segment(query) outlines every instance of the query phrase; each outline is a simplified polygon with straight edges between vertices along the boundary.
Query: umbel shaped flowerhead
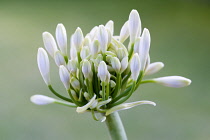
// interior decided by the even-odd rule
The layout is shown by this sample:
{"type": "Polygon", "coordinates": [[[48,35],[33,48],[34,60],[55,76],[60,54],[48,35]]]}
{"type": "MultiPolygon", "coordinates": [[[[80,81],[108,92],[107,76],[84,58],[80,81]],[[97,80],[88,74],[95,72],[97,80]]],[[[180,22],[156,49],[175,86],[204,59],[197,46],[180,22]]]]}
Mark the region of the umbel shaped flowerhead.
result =
{"type": "Polygon", "coordinates": [[[149,83],[156,83],[165,86],[178,88],[188,86],[192,82],[188,79],[180,76],[169,76],[145,80],[143,79],[147,75],[151,75],[161,70],[165,65],[161,62],[150,63],[150,58],[149,53],[151,41],[150,33],[148,29],[144,28],[142,33],[142,30],[140,16],[136,10],[132,10],[125,24],[123,25],[119,36],[114,34],[114,22],[110,20],[104,25],[95,26],[91,31],[84,36],[81,28],[78,27],[70,37],[70,49],[67,48],[68,44],[66,30],[63,24],[58,24],[55,33],[56,40],[50,33],[46,32],[43,33],[43,40],[46,51],[42,48],[38,49],[37,61],[40,72],[44,80],[51,92],[64,101],[60,101],[43,95],[38,95],[32,96],[31,101],[38,105],[42,105],[54,103],[76,108],[77,113],[92,112],[93,118],[96,120],[104,121],[107,115],[117,111],[131,108],[135,106],[144,104],[157,105],[151,101],[138,101],[129,103],[125,103],[138,88],[140,84],[149,83]],[[50,67],[48,53],[54,60],[56,65],[58,66],[60,79],[64,86],[68,94],[63,95],[55,91],[51,85],[50,76],[50,67]],[[100,119],[94,114],[98,112],[104,114],[100,119]]]}

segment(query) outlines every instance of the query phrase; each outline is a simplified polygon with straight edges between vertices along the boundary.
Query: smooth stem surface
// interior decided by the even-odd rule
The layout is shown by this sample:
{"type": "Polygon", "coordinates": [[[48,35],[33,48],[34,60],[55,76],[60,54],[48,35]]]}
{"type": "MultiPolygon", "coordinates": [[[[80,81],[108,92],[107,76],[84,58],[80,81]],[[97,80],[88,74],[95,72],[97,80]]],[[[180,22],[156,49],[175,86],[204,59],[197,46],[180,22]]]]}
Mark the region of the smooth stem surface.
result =
{"type": "Polygon", "coordinates": [[[122,123],[121,119],[118,113],[119,112],[115,112],[107,116],[106,121],[107,128],[108,128],[111,139],[112,140],[127,140],[126,131],[125,133],[124,127],[122,123]]]}

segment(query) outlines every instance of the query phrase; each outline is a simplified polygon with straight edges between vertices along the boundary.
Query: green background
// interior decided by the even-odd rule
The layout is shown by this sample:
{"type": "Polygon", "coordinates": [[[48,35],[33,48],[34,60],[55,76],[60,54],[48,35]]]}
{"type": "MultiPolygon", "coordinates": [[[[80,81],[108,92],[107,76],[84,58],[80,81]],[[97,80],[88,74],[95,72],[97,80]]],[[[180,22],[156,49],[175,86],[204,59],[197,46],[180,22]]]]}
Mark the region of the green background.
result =
{"type": "MultiPolygon", "coordinates": [[[[36,55],[38,47],[43,47],[41,32],[48,31],[54,34],[57,23],[63,23],[67,29],[68,37],[73,33],[78,26],[82,28],[84,34],[88,33],[94,25],[104,24],[111,19],[115,22],[115,35],[119,34],[120,28],[128,18],[129,13],[133,9],[137,9],[140,14],[143,27],[147,27],[150,31],[152,40],[150,54],[152,62],[161,61],[165,63],[165,68],[153,77],[176,75],[184,76],[190,78],[192,82],[191,86],[179,89],[169,88],[151,84],[143,85],[140,88],[132,97],[129,101],[146,100],[150,100],[157,103],[156,107],[146,105],[120,112],[129,140],[210,140],[210,73],[209,53],[210,51],[210,1],[204,1],[180,0],[175,1],[169,0],[140,0],[114,1],[110,0],[96,1],[87,0],[81,1],[38,1],[0,1],[0,110],[0,140],[84,140],[107,140],[109,137],[104,123],[97,122],[93,120],[90,114],[77,114],[74,109],[69,108],[57,105],[39,106],[32,104],[29,100],[30,96],[37,94],[43,94],[49,96],[54,97],[48,90],[43,81],[37,67],[36,60],[36,55]]],[[[51,78],[55,89],[61,92],[65,92],[64,88],[59,79],[57,67],[51,62],[51,78]]]]}

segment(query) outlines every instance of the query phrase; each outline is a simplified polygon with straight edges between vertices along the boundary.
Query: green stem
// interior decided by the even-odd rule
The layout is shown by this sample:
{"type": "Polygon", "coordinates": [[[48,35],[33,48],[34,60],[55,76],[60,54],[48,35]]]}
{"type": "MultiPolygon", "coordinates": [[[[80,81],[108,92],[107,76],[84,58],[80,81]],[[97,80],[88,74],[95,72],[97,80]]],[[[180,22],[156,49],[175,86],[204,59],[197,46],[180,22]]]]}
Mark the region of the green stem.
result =
{"type": "Polygon", "coordinates": [[[107,116],[106,120],[106,124],[109,131],[110,136],[112,140],[127,140],[126,131],[125,133],[124,127],[122,123],[121,119],[118,113],[119,112],[115,112],[107,116]]]}
{"type": "Polygon", "coordinates": [[[61,95],[54,90],[51,85],[48,85],[49,90],[55,95],[60,98],[66,101],[71,102],[72,102],[72,100],[61,95]]]}

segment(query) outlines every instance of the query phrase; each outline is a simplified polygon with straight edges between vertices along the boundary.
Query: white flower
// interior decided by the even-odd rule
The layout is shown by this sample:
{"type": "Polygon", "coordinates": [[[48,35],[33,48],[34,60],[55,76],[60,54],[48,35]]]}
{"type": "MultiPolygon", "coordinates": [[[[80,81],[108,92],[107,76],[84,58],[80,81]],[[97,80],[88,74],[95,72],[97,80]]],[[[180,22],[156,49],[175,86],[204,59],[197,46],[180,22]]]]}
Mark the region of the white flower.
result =
{"type": "Polygon", "coordinates": [[[89,47],[88,46],[84,46],[83,48],[82,46],[82,49],[80,53],[80,55],[83,60],[86,59],[89,54],[90,50],[89,52],[89,47]]]}
{"type": "Polygon", "coordinates": [[[128,22],[127,20],[122,27],[120,32],[119,41],[123,43],[129,36],[128,22]]]}
{"type": "Polygon", "coordinates": [[[131,74],[131,78],[135,81],[137,80],[140,72],[141,66],[139,57],[137,53],[135,53],[131,60],[130,65],[131,74]]]}
{"type": "Polygon", "coordinates": [[[128,64],[128,57],[124,57],[121,62],[121,71],[120,69],[121,73],[127,68],[128,64]]]}
{"type": "Polygon", "coordinates": [[[149,64],[145,72],[145,75],[151,75],[158,72],[159,71],[164,67],[164,64],[161,62],[156,62],[149,64]]]}
{"type": "Polygon", "coordinates": [[[98,76],[100,79],[100,80],[104,82],[106,79],[108,72],[106,63],[103,61],[101,61],[98,67],[98,76]]]}
{"type": "Polygon", "coordinates": [[[84,75],[84,77],[90,80],[92,80],[92,77],[93,75],[90,62],[88,60],[84,60],[83,63],[82,67],[82,71],[84,75]]]}
{"type": "Polygon", "coordinates": [[[90,53],[94,56],[99,53],[100,49],[100,45],[98,40],[94,40],[91,44],[90,49],[90,53]]]}
{"type": "Polygon", "coordinates": [[[112,36],[114,32],[114,22],[111,20],[110,20],[106,23],[105,28],[108,29],[110,32],[112,36]]]}
{"type": "Polygon", "coordinates": [[[153,81],[157,83],[165,86],[170,87],[178,88],[187,86],[191,84],[191,80],[184,77],[178,76],[168,76],[166,77],[162,77],[153,79],[153,81]]]}
{"type": "Polygon", "coordinates": [[[62,65],[59,67],[59,71],[60,79],[64,85],[67,90],[70,88],[70,74],[66,68],[66,67],[62,65]]]}
{"type": "Polygon", "coordinates": [[[52,98],[47,96],[41,95],[34,95],[30,98],[31,102],[32,102],[37,105],[45,105],[50,104],[55,102],[55,99],[52,98]]]}
{"type": "Polygon", "coordinates": [[[50,33],[46,32],[45,32],[42,34],[43,38],[44,45],[49,54],[53,57],[54,57],[54,53],[57,51],[58,51],[56,43],[54,38],[50,33]]]}
{"type": "Polygon", "coordinates": [[[71,72],[70,73],[72,72],[76,74],[77,70],[77,65],[78,65],[76,60],[74,59],[70,60],[69,60],[67,65],[67,69],[71,72]]]}
{"type": "Polygon", "coordinates": [[[97,37],[100,44],[101,51],[104,53],[106,52],[108,43],[108,34],[106,28],[102,25],[100,25],[98,31],[97,37]]]}
{"type": "Polygon", "coordinates": [[[141,32],[141,23],[139,15],[137,11],[138,10],[132,10],[129,16],[128,25],[130,36],[130,42],[133,43],[134,43],[135,39],[137,38],[138,32],[141,32]]]}
{"type": "Polygon", "coordinates": [[[56,39],[59,47],[61,51],[64,55],[67,55],[67,37],[66,30],[63,24],[58,24],[56,30],[56,39]]]}
{"type": "Polygon", "coordinates": [[[150,34],[148,29],[144,28],[140,42],[139,54],[141,63],[141,70],[144,70],[146,64],[147,58],[149,54],[150,44],[151,39],[150,38],[150,34]]]}
{"type": "Polygon", "coordinates": [[[83,43],[84,37],[81,29],[78,27],[73,35],[73,39],[72,40],[75,47],[78,53],[80,51],[83,43]]]}
{"type": "Polygon", "coordinates": [[[66,64],[64,57],[61,53],[60,51],[57,51],[54,56],[54,59],[57,66],[63,65],[67,65],[66,64]]]}
{"type": "Polygon", "coordinates": [[[118,73],[119,73],[121,68],[121,64],[118,58],[117,57],[113,57],[111,60],[112,68],[118,73]]]}
{"type": "Polygon", "coordinates": [[[46,52],[43,48],[39,48],[38,50],[37,57],[37,61],[39,70],[44,80],[47,85],[50,85],[50,77],[49,73],[50,71],[49,60],[48,56],[46,52]]]}

